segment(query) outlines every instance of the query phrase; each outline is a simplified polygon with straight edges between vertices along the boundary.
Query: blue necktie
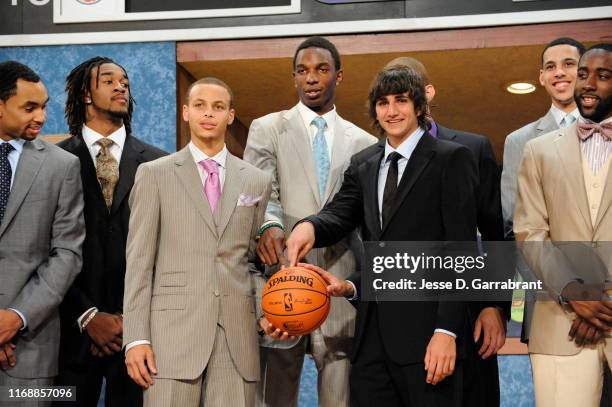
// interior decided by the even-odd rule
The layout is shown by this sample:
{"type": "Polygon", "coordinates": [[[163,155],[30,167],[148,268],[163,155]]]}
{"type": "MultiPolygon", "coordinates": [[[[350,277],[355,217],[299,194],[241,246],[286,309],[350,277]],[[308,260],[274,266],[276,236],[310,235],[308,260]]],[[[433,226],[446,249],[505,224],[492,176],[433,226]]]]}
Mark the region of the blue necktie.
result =
{"type": "Polygon", "coordinates": [[[561,120],[560,124],[560,128],[564,128],[567,127],[572,124],[576,121],[576,119],[573,115],[569,114],[568,114],[561,120]]]}
{"type": "Polygon", "coordinates": [[[318,115],[312,122],[317,128],[317,132],[314,139],[313,148],[313,153],[317,174],[320,197],[321,201],[323,201],[330,168],[330,161],[328,149],[324,133],[324,130],[326,126],[326,120],[318,115]]]}
{"type": "Polygon", "coordinates": [[[8,157],[9,153],[15,148],[11,144],[7,143],[2,143],[0,146],[0,225],[1,225],[8,200],[10,192],[11,185],[12,171],[8,157]]]}

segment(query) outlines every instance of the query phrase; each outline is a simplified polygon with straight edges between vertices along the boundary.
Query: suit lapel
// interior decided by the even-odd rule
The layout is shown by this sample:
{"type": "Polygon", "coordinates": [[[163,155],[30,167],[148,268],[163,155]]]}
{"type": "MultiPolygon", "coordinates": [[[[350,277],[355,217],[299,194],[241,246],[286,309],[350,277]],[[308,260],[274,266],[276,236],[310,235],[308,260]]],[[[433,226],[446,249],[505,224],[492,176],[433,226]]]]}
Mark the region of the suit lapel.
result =
{"type": "Polygon", "coordinates": [[[551,132],[559,128],[551,111],[549,109],[548,113],[539,120],[536,126],[536,132],[533,138],[537,137],[544,134],[551,132]]]}
{"type": "Polygon", "coordinates": [[[310,142],[310,138],[305,128],[296,106],[289,111],[285,118],[288,122],[287,126],[285,127],[289,137],[292,141],[295,149],[294,152],[296,160],[300,161],[302,165],[309,185],[317,203],[320,208],[322,200],[319,195],[318,184],[312,152],[312,147],[310,142]]]}
{"type": "Polygon", "coordinates": [[[141,154],[145,149],[130,136],[127,136],[119,165],[119,179],[115,188],[112,206],[111,213],[115,213],[126,196],[131,189],[133,185],[137,168],[142,163],[141,154]]]}
{"type": "Polygon", "coordinates": [[[341,182],[345,162],[349,161],[352,150],[351,146],[352,136],[347,130],[341,118],[337,114],[334,130],[334,137],[332,151],[330,173],[328,179],[328,183],[325,194],[324,199],[322,199],[322,206],[327,202],[335,189],[337,184],[341,182]]]}
{"type": "Polygon", "coordinates": [[[177,177],[200,214],[204,221],[216,238],[218,238],[217,229],[214,222],[209,203],[205,196],[202,182],[194,160],[188,146],[186,146],[175,155],[175,170],[177,177]]]}
{"type": "Polygon", "coordinates": [[[223,189],[220,201],[220,204],[217,209],[219,212],[219,222],[218,226],[219,236],[221,237],[229,222],[229,221],[237,206],[238,199],[243,187],[245,181],[245,177],[242,173],[245,167],[243,162],[232,155],[228,153],[226,161],[226,171],[223,189]]]}
{"type": "Polygon", "coordinates": [[[366,183],[363,197],[369,197],[366,203],[366,207],[369,213],[365,217],[365,221],[369,230],[370,230],[373,235],[371,240],[378,240],[381,231],[380,218],[380,213],[378,201],[378,181],[381,163],[384,156],[384,150],[386,139],[382,139],[377,144],[378,151],[374,154],[365,162],[362,173],[361,171],[359,176],[363,175],[366,180],[366,183]]]}
{"type": "Polygon", "coordinates": [[[407,164],[398,187],[392,208],[390,213],[388,222],[382,227],[381,236],[385,232],[398,209],[424,170],[435,154],[434,148],[436,141],[428,132],[425,132],[419,141],[407,164]]]}
{"type": "Polygon", "coordinates": [[[30,189],[45,159],[44,149],[44,145],[35,139],[34,141],[24,143],[22,152],[20,156],[13,183],[5,211],[3,222],[0,226],[0,238],[16,214],[30,189]]]}
{"type": "Polygon", "coordinates": [[[560,161],[562,169],[565,173],[567,182],[571,187],[573,192],[569,198],[574,200],[578,208],[589,231],[593,231],[588,205],[588,201],[584,181],[582,163],[582,157],[578,137],[572,136],[575,132],[576,126],[572,125],[559,133],[561,135],[555,140],[555,144],[560,161]]]}
{"type": "Polygon", "coordinates": [[[438,131],[437,134],[438,138],[442,140],[452,141],[456,138],[456,134],[449,129],[442,126],[437,123],[436,123],[438,131]]]}

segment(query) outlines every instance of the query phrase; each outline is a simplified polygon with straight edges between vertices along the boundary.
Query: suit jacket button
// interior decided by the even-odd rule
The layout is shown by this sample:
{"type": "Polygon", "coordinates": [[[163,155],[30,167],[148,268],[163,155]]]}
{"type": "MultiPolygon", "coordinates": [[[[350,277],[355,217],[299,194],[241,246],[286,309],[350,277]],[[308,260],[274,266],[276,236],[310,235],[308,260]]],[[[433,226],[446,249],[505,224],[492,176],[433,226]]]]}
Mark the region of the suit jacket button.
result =
{"type": "Polygon", "coordinates": [[[220,296],[220,294],[218,290],[215,290],[214,293],[215,296],[218,297],[220,296]]]}

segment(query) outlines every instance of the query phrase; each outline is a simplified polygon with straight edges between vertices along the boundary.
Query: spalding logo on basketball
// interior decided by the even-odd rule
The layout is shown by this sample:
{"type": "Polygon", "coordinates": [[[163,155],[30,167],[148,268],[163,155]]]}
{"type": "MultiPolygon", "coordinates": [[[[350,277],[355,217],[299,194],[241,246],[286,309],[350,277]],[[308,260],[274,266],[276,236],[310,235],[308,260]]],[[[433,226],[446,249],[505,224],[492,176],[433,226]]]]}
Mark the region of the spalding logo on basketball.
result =
{"type": "Polygon", "coordinates": [[[304,335],[316,330],[325,320],[330,310],[330,299],[327,293],[325,280],[317,273],[301,267],[290,267],[281,270],[273,275],[267,282],[262,294],[262,306],[265,317],[277,328],[287,332],[291,335],[304,335]]]}

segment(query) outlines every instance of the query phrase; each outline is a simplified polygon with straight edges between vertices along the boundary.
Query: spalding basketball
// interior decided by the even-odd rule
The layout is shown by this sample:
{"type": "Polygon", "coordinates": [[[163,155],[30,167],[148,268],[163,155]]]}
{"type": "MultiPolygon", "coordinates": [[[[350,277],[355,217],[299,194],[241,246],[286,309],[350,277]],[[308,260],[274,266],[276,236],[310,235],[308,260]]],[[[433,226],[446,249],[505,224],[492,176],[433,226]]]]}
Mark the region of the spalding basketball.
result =
{"type": "Polygon", "coordinates": [[[262,306],[264,315],[273,326],[294,336],[303,335],[310,333],[320,326],[325,320],[329,312],[330,306],[330,299],[326,289],[326,282],[318,273],[301,267],[291,267],[283,269],[271,276],[262,292],[262,306]]]}

